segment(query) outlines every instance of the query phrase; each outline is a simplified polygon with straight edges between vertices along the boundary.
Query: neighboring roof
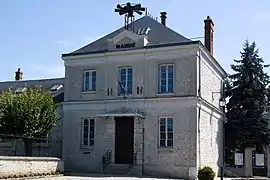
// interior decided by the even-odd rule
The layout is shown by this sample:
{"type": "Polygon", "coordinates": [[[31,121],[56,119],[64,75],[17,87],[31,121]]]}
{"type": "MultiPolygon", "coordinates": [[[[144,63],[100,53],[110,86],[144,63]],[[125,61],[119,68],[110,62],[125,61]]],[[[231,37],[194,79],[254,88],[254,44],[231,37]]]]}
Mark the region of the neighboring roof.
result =
{"type": "MultiPolygon", "coordinates": [[[[168,44],[175,43],[183,43],[192,42],[191,40],[172,30],[166,26],[163,25],[149,16],[144,16],[134,22],[134,32],[136,32],[140,29],[145,29],[150,28],[151,30],[147,33],[148,41],[149,42],[147,46],[152,46],[168,44]]],[[[68,56],[87,54],[102,52],[104,52],[108,51],[108,39],[110,39],[114,37],[120,33],[126,28],[123,27],[119,29],[93,42],[81,48],[70,53],[64,54],[62,55],[63,57],[68,56]]]]}
{"type": "Polygon", "coordinates": [[[57,91],[51,91],[52,94],[57,102],[63,102],[64,100],[64,86],[65,78],[53,78],[55,79],[50,79],[32,80],[26,80],[14,81],[0,82],[0,94],[4,91],[8,91],[6,90],[10,89],[15,92],[17,90],[20,88],[24,88],[24,87],[28,88],[32,88],[39,87],[44,89],[50,91],[53,86],[56,85],[63,85],[63,87],[57,91]]]}

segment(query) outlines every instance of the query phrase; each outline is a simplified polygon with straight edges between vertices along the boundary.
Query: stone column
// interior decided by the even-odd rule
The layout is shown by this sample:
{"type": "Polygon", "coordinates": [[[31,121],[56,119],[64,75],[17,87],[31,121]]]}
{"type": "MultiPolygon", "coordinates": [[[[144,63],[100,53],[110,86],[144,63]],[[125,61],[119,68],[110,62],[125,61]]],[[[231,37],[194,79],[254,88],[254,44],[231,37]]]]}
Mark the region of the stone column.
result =
{"type": "Polygon", "coordinates": [[[253,170],[252,166],[253,168],[252,161],[252,154],[253,148],[251,147],[249,147],[245,149],[245,153],[244,155],[245,159],[244,164],[245,173],[245,177],[253,177],[253,170]]]}
{"type": "Polygon", "coordinates": [[[134,163],[135,164],[132,173],[139,175],[141,175],[142,171],[142,167],[143,153],[143,120],[145,120],[138,117],[135,117],[134,120],[134,153],[136,153],[136,159],[134,163]]]}

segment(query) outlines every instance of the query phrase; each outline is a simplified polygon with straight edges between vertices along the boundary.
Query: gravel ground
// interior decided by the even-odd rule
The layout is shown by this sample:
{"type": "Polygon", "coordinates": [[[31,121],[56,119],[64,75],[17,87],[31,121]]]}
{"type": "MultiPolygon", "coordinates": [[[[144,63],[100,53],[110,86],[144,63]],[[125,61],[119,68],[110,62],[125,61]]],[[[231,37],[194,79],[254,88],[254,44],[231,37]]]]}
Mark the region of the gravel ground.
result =
{"type": "Polygon", "coordinates": [[[42,178],[34,179],[31,180],[136,180],[140,179],[147,180],[169,180],[167,179],[148,178],[144,178],[130,177],[101,177],[91,176],[91,175],[87,177],[85,176],[68,176],[52,177],[42,178]]]}
{"type": "MultiPolygon", "coordinates": [[[[46,180],[74,180],[72,179],[77,180],[136,180],[140,179],[147,180],[158,180],[155,178],[143,178],[127,177],[86,177],[70,176],[65,176],[61,177],[51,177],[45,178],[31,179],[34,180],[43,180],[41,179],[46,180]]],[[[167,180],[165,179],[158,179],[161,180],[167,180]]]]}

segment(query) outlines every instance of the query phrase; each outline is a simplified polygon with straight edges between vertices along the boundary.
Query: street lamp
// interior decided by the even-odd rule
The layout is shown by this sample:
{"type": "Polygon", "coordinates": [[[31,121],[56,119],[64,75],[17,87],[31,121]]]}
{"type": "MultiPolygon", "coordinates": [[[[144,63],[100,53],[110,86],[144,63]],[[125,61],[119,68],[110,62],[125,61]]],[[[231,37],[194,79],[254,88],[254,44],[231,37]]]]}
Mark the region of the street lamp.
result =
{"type": "Polygon", "coordinates": [[[221,107],[225,107],[226,104],[225,99],[223,96],[223,92],[212,92],[212,101],[214,101],[214,94],[221,94],[222,96],[219,100],[219,104],[221,107]]]}

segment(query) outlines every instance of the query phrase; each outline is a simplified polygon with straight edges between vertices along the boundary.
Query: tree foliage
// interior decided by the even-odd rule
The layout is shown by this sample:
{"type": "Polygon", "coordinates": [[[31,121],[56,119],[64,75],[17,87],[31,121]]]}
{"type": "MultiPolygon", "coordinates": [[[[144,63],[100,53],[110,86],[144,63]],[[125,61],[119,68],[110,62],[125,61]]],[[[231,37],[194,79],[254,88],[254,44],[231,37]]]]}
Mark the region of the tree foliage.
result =
{"type": "MultiPolygon", "coordinates": [[[[58,104],[55,103],[51,94],[50,93],[40,89],[31,89],[26,91],[19,94],[15,94],[11,91],[4,92],[0,97],[0,108],[2,112],[2,116],[0,118],[0,133],[3,134],[13,135],[27,137],[45,137],[48,133],[52,127],[57,121],[59,119],[59,115],[57,111],[58,104]]],[[[30,140],[25,137],[24,142],[30,146],[31,144],[30,140]]],[[[24,149],[27,151],[32,151],[29,149],[24,149]]]]}
{"type": "Polygon", "coordinates": [[[244,45],[240,60],[234,60],[235,64],[230,66],[235,73],[229,76],[225,84],[226,92],[226,96],[229,97],[229,101],[226,106],[227,108],[227,122],[225,126],[226,137],[226,146],[232,148],[242,148],[247,146],[262,145],[270,144],[269,138],[270,132],[268,128],[268,123],[269,119],[265,116],[263,114],[267,105],[266,99],[267,89],[269,82],[269,76],[264,72],[264,68],[269,66],[265,65],[263,59],[259,57],[255,42],[250,44],[247,40],[244,45]]]}

